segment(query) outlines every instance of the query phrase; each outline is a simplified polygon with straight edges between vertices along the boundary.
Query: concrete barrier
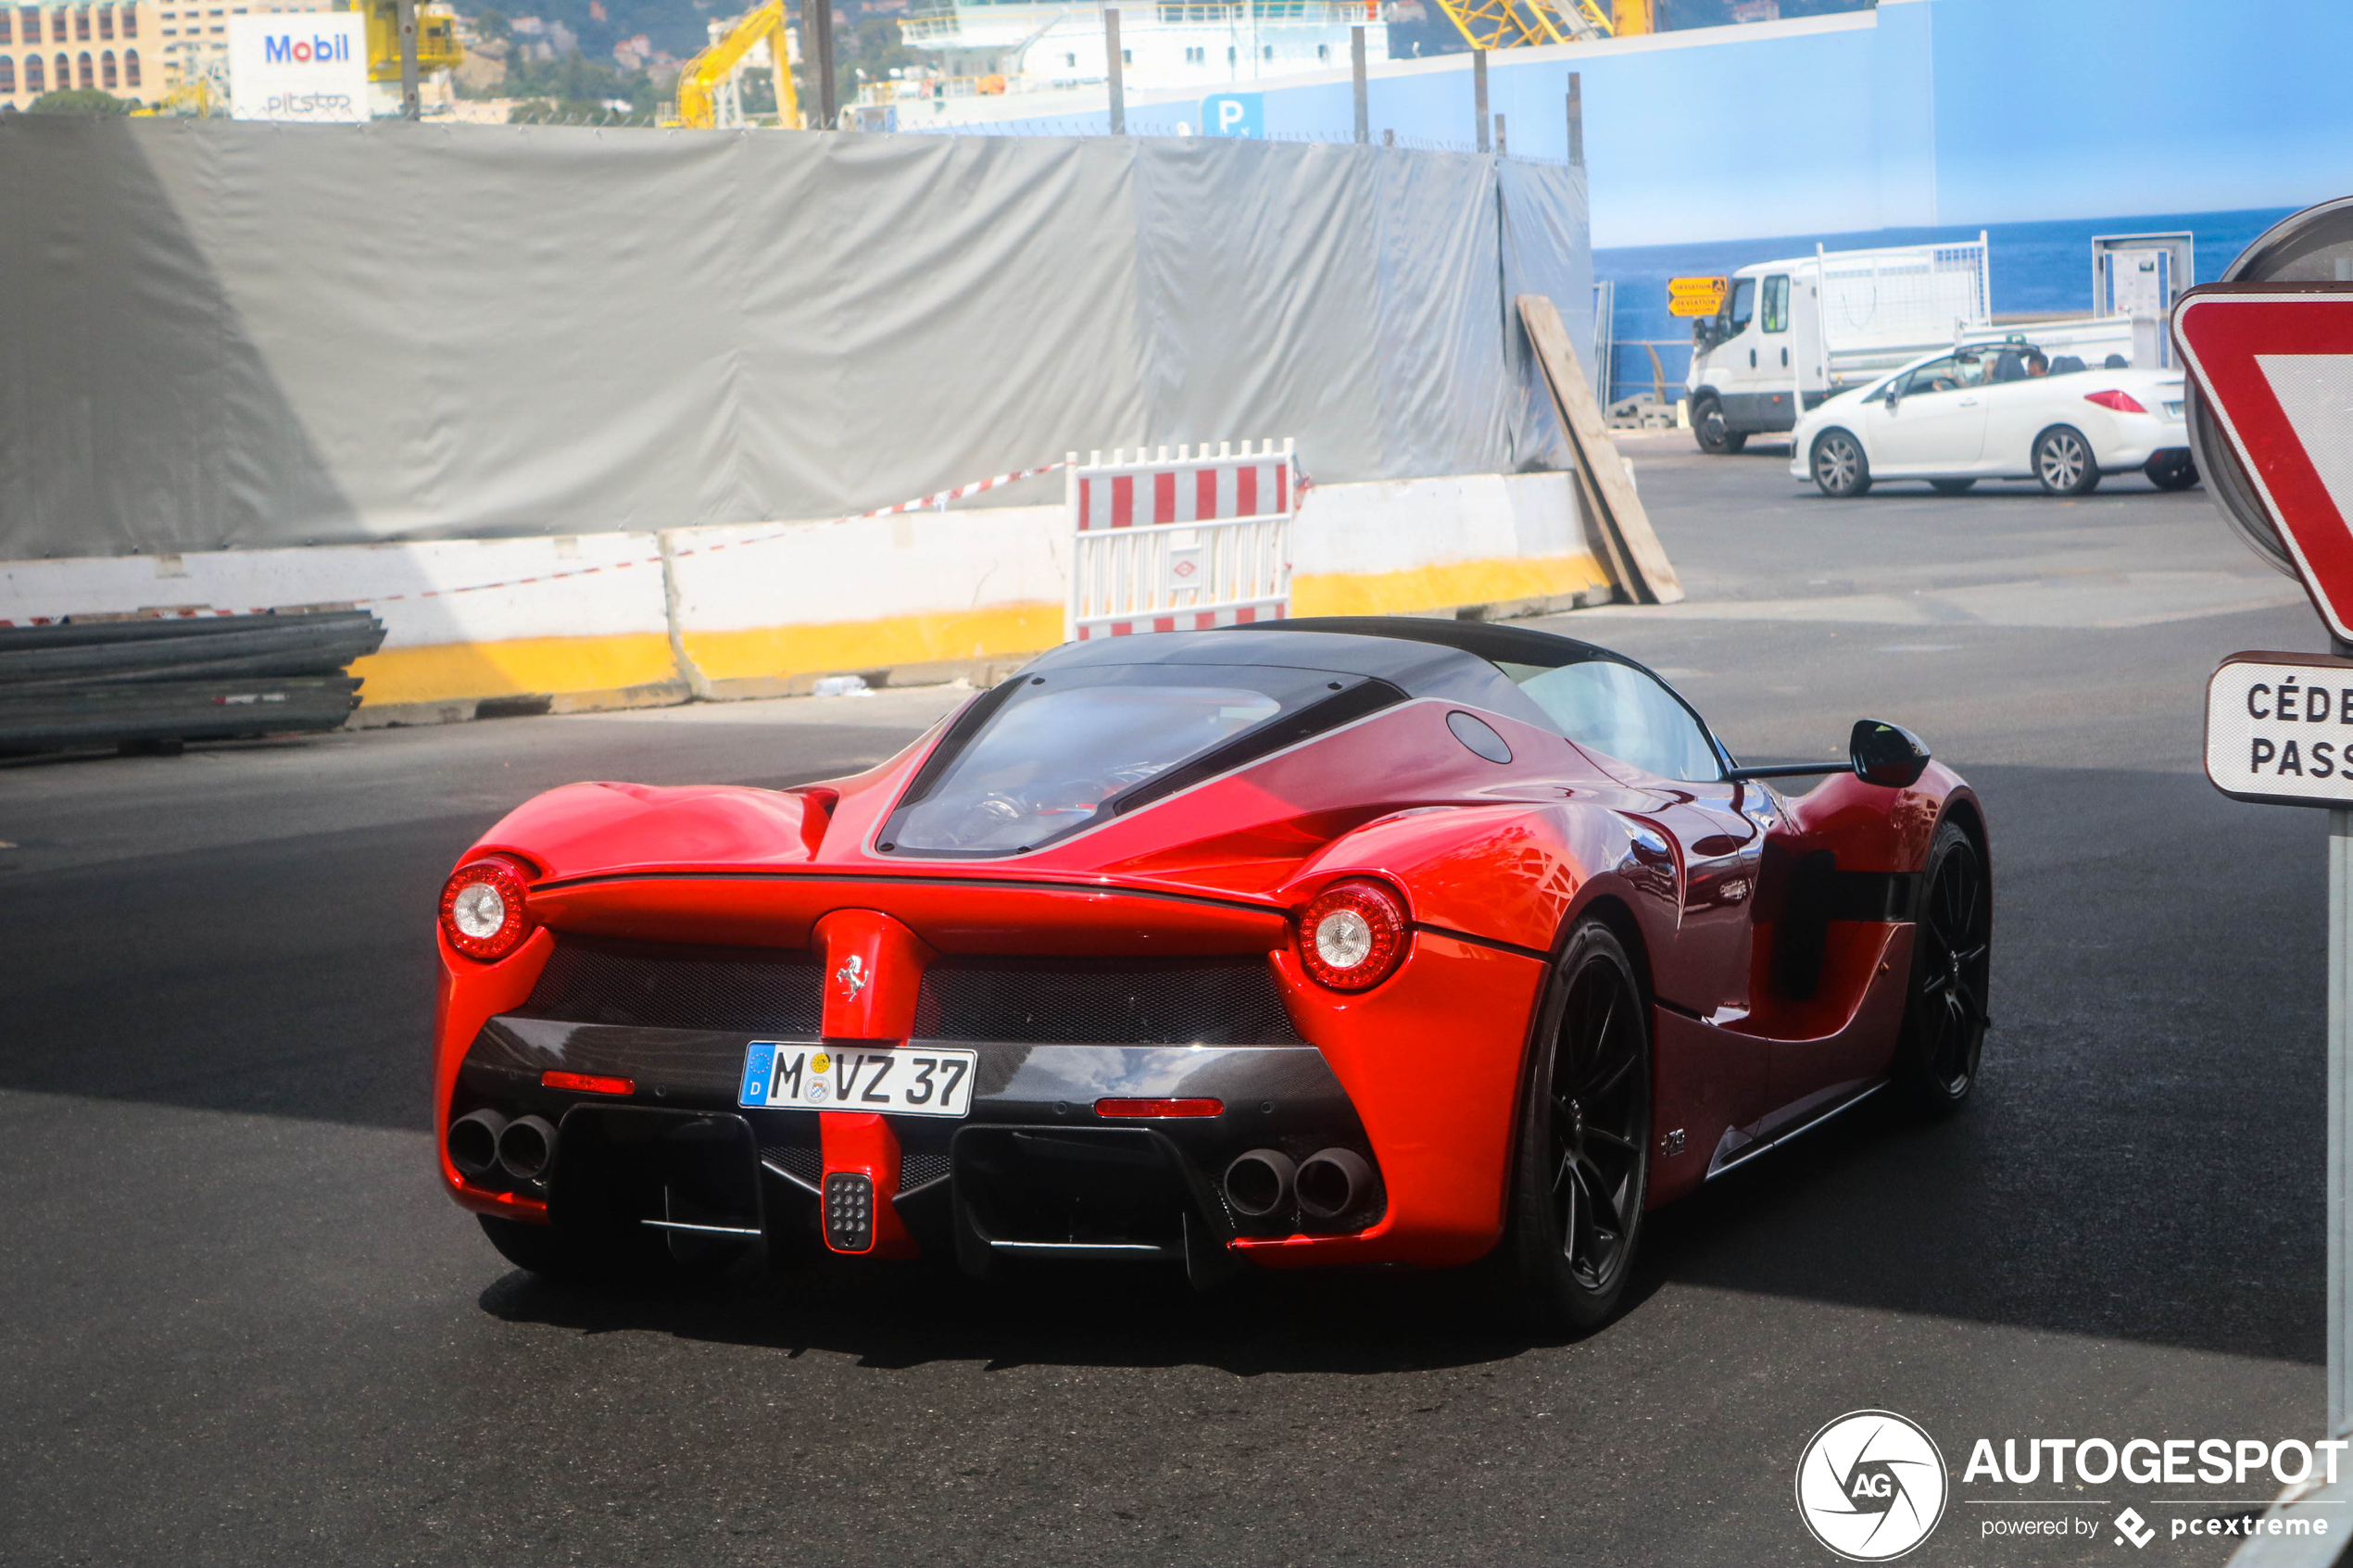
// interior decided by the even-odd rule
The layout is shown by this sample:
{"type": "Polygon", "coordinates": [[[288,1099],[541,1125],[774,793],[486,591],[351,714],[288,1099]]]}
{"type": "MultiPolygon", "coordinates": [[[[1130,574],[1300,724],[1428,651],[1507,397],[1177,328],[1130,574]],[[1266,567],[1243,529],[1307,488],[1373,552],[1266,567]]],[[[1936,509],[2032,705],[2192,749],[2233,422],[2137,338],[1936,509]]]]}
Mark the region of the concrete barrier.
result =
{"type": "MultiPolygon", "coordinates": [[[[31,623],[78,613],[198,613],[358,602],[387,625],[384,648],[352,667],[365,681],[358,726],[804,693],[824,676],[856,673],[879,685],[990,679],[1061,640],[1069,549],[1065,511],[1058,505],[916,513],[844,522],[772,523],[629,533],[0,562],[0,623],[31,623]]],[[[1473,475],[1316,486],[1304,497],[1294,534],[1294,615],[1453,611],[1502,619],[1607,600],[1607,579],[1584,541],[1567,474],[1473,475]]]]}
{"type": "MultiPolygon", "coordinates": [[[[670,532],[678,640],[698,695],[719,697],[797,695],[829,674],[856,673],[877,684],[986,677],[1060,642],[1067,584],[1069,518],[1060,505],[800,525],[778,539],[774,524],[670,532]]],[[[1469,609],[1498,619],[1606,601],[1607,575],[1587,547],[1567,474],[1465,476],[1317,486],[1304,495],[1294,533],[1292,607],[1295,616],[1387,614],[1469,609]]]]}
{"type": "Polygon", "coordinates": [[[1063,508],[1054,505],[904,514],[885,518],[792,525],[778,538],[775,523],[676,530],[662,535],[671,558],[676,641],[688,679],[698,696],[720,698],[799,695],[826,674],[859,673],[874,684],[925,684],[980,674],[996,662],[1014,661],[1061,642],[1068,551],[1063,508]]]}
{"type": "Polygon", "coordinates": [[[500,712],[535,712],[656,705],[687,696],[673,659],[657,542],[649,533],[592,535],[74,558],[0,563],[0,622],[31,623],[74,614],[134,612],[198,613],[357,603],[375,612],[387,626],[384,647],[351,667],[365,682],[356,724],[446,721],[500,712]]]}
{"type": "Polygon", "coordinates": [[[1607,573],[1588,547],[1567,473],[1459,476],[1320,486],[1304,498],[1294,538],[1293,613],[1299,616],[1414,613],[1436,609],[1474,610],[1485,618],[1504,619],[1608,601],[1607,573]]]}

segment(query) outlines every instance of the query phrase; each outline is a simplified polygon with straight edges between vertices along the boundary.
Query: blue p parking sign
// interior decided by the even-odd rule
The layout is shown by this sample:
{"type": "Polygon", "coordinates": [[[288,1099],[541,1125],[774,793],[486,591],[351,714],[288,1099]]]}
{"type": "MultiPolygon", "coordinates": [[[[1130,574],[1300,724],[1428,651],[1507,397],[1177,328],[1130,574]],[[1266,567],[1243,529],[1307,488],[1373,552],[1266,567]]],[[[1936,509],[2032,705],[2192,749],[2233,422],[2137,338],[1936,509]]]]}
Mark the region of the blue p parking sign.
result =
{"type": "Polygon", "coordinates": [[[1208,94],[1201,101],[1202,132],[1206,135],[1257,138],[1263,136],[1262,94],[1254,92],[1208,94]]]}

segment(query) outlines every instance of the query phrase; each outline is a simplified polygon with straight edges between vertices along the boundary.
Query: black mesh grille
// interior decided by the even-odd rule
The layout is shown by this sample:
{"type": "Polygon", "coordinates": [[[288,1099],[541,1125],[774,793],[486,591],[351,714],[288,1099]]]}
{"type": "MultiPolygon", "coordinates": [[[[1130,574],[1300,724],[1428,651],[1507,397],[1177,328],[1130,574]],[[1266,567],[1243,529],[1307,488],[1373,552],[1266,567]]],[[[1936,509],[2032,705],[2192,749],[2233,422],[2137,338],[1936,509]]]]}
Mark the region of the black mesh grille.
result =
{"type": "Polygon", "coordinates": [[[585,1022],[816,1036],[822,1019],[822,964],[812,953],[561,937],[521,1016],[585,1022]]]}
{"type": "Polygon", "coordinates": [[[946,1177],[950,1172],[950,1158],[946,1152],[902,1152],[898,1190],[903,1193],[946,1177]]]}
{"type": "Polygon", "coordinates": [[[918,1037],[937,1039],[1111,1044],[1300,1044],[1265,960],[1167,961],[992,959],[939,960],[927,969],[921,987],[914,1032],[918,1037]]]}
{"type": "Polygon", "coordinates": [[[787,1173],[813,1190],[817,1187],[823,1174],[823,1156],[819,1147],[804,1145],[763,1145],[761,1149],[762,1160],[787,1173]]]}
{"type": "MultiPolygon", "coordinates": [[[[824,1174],[823,1150],[813,1145],[762,1145],[761,1152],[763,1160],[786,1173],[812,1190],[819,1186],[824,1174]]],[[[915,1150],[902,1152],[897,1191],[901,1194],[943,1179],[950,1173],[951,1160],[945,1149],[934,1151],[915,1150]]]]}

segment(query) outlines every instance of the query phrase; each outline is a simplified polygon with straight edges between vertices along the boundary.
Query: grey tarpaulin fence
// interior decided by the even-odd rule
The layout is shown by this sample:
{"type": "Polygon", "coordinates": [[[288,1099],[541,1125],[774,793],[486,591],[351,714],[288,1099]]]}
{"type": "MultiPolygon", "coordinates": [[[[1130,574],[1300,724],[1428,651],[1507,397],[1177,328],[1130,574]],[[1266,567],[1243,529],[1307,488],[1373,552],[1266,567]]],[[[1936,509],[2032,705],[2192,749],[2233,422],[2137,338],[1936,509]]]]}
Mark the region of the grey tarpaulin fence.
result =
{"type": "Polygon", "coordinates": [[[1521,291],[1583,302],[1591,291],[1583,170],[1443,153],[1205,139],[916,137],[382,124],[341,127],[0,116],[0,558],[655,528],[844,513],[1088,447],[1290,435],[1318,482],[1555,468],[1568,459],[1509,307],[1521,291]]]}

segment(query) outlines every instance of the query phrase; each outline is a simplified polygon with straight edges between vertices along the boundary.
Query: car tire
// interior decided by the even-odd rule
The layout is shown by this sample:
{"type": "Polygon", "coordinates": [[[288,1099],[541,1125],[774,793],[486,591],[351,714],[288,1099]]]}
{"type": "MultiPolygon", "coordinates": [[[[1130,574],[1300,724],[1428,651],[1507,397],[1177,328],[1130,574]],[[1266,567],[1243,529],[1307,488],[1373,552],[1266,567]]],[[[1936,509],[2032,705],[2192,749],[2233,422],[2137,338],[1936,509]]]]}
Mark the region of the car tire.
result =
{"type": "Polygon", "coordinates": [[[1957,495],[1964,494],[1970,490],[1977,482],[1974,478],[1931,479],[1931,487],[1939,495],[1957,495]]]}
{"type": "Polygon", "coordinates": [[[1588,1333],[1609,1322],[1625,1293],[1640,1240],[1646,1195],[1652,1107],[1651,1047],[1647,1000],[1623,944],[1606,923],[1592,918],[1576,928],[1554,970],[1532,1038],[1516,1137],[1505,1248],[1516,1298],[1534,1325],[1546,1332],[1588,1333]]]}
{"type": "Polygon", "coordinates": [[[1697,443],[1703,451],[1715,455],[1737,454],[1743,450],[1747,438],[1746,433],[1732,432],[1728,428],[1719,402],[1712,397],[1699,403],[1692,411],[1692,426],[1697,443]]]}
{"type": "Polygon", "coordinates": [[[1976,1083],[1987,1021],[1987,988],[1990,967],[1991,889],[1983,854],[1966,830],[1949,819],[1938,828],[1927,858],[1917,914],[1906,1014],[1894,1060],[1895,1077],[1918,1105],[1933,1114],[1948,1114],[1966,1101],[1976,1083]]]}
{"type": "Polygon", "coordinates": [[[2047,494],[2075,496],[2089,495],[2098,487],[2101,477],[2089,440],[2074,428],[2059,424],[2043,432],[2036,439],[2032,451],[2032,466],[2037,481],[2047,494]]]}
{"type": "Polygon", "coordinates": [[[1845,430],[1834,427],[1819,435],[1814,443],[1808,465],[1816,483],[1826,496],[1840,499],[1858,497],[1868,493],[1872,483],[1868,458],[1858,439],[1845,430]]]}
{"type": "Polygon", "coordinates": [[[2185,450],[2172,449],[2153,454],[2144,468],[2144,472],[2152,484],[2163,491],[2183,491],[2196,485],[2199,479],[2193,456],[2185,450]]]}

